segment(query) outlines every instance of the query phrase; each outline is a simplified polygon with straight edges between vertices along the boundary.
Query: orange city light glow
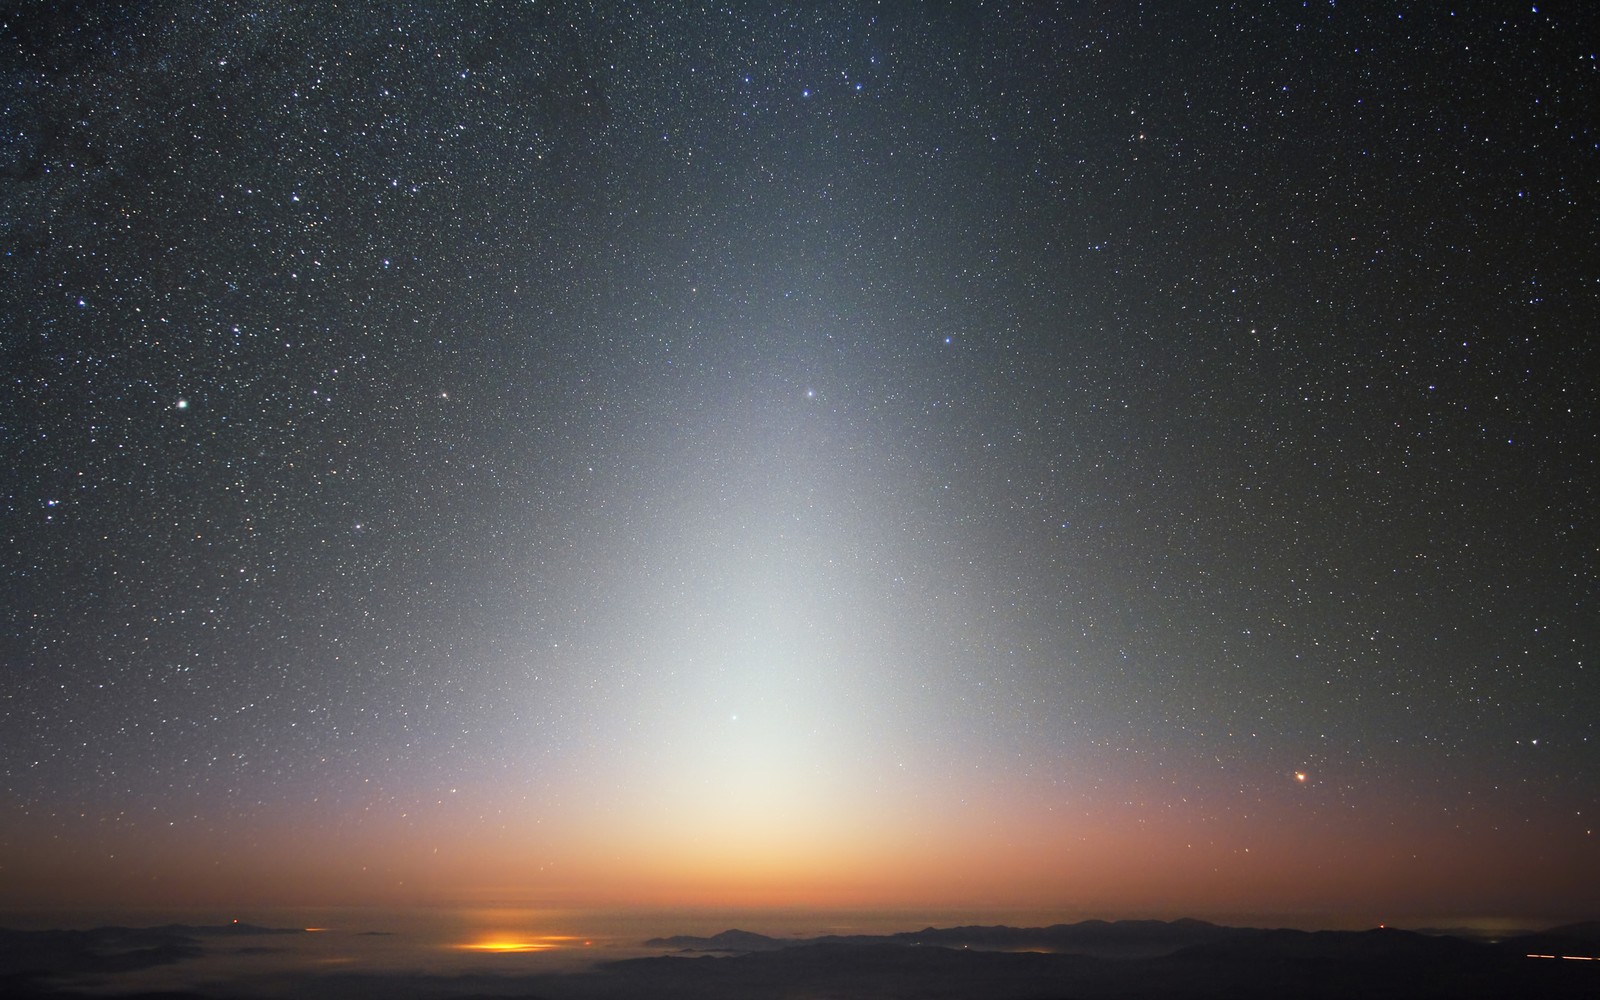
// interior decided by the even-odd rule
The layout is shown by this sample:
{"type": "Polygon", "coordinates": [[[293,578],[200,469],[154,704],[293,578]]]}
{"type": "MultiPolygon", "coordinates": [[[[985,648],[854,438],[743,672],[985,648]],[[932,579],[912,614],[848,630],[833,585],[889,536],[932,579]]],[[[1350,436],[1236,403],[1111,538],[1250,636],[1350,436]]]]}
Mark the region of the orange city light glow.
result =
{"type": "Polygon", "coordinates": [[[546,935],[530,937],[514,937],[507,935],[499,935],[472,942],[454,946],[459,950],[487,953],[519,953],[540,952],[565,947],[578,939],[572,936],[546,935]]]}

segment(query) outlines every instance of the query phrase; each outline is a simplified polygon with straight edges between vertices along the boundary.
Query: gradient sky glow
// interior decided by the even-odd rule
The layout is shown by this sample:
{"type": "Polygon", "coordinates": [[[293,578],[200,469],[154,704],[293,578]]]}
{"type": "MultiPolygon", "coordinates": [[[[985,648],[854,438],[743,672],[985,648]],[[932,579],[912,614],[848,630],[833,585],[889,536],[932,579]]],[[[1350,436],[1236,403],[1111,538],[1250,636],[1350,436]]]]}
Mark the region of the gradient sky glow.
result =
{"type": "Polygon", "coordinates": [[[1179,4],[769,4],[353,3],[309,14],[299,5],[165,3],[131,14],[85,4],[0,14],[5,469],[0,481],[0,912],[59,906],[533,905],[1032,909],[1084,916],[1281,913],[1592,918],[1600,863],[1597,352],[1600,15],[1584,7],[1311,4],[1220,12],[1179,4]]]}

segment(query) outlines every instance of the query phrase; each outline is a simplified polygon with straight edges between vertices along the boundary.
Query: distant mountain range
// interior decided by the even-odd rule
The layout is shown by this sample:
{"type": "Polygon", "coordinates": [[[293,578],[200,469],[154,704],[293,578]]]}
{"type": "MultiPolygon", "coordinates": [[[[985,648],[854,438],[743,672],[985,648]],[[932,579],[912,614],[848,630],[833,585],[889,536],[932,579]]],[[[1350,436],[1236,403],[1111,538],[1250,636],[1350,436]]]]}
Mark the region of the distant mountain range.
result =
{"type": "Polygon", "coordinates": [[[1600,926],[1582,923],[1494,943],[1390,929],[1355,932],[1314,932],[1224,927],[1195,920],[1092,922],[1038,928],[960,927],[877,936],[780,939],[738,930],[707,937],[659,937],[648,944],[722,957],[640,959],[608,965],[598,974],[614,988],[594,995],[714,999],[771,995],[826,995],[832,997],[913,997],[1117,998],[1134,996],[1178,1000],[1284,997],[1331,998],[1556,998],[1600,996],[1600,963],[1529,959],[1532,954],[1594,955],[1600,952],[1600,926]]]}
{"type": "Polygon", "coordinates": [[[211,937],[239,937],[304,933],[302,929],[273,928],[235,922],[222,925],[189,925],[173,924],[148,928],[110,926],[83,930],[54,930],[28,931],[0,928],[0,988],[8,977],[32,977],[65,973],[80,974],[112,974],[174,963],[199,956],[203,951],[199,939],[211,937]]]}
{"type": "MultiPolygon", "coordinates": [[[[285,972],[278,981],[282,996],[423,998],[453,1000],[512,995],[557,1000],[750,1000],[822,995],[837,1000],[974,1000],[1001,997],[1011,1000],[1119,1000],[1133,996],[1161,1000],[1264,1000],[1268,997],[1468,1000],[1519,997],[1559,1000],[1600,997],[1600,962],[1535,958],[1539,955],[1600,955],[1600,923],[1573,924],[1494,943],[1406,931],[1318,932],[1225,927],[1196,920],[1174,921],[1092,921],[1038,928],[970,926],[889,934],[786,939],[733,929],[709,937],[679,936],[651,939],[649,947],[676,949],[678,954],[607,962],[583,972],[453,975],[389,972],[285,972]]],[[[23,998],[88,998],[64,983],[86,976],[111,986],[119,974],[200,956],[203,938],[303,933],[297,930],[230,924],[33,932],[0,930],[0,996],[23,998]]],[[[257,994],[245,982],[180,995],[187,1000],[212,1000],[257,994]]]]}
{"type": "Polygon", "coordinates": [[[1130,958],[1165,955],[1190,946],[1236,936],[1260,934],[1257,930],[1225,927],[1191,918],[1168,922],[1151,920],[1110,922],[1098,920],[1036,928],[1018,928],[1000,925],[933,928],[887,935],[832,935],[800,939],[782,939],[740,930],[728,930],[710,937],[680,936],[650,939],[645,945],[694,952],[727,953],[759,952],[803,945],[825,944],[922,946],[993,951],[1031,951],[1130,958]]]}
{"type": "MultiPolygon", "coordinates": [[[[1189,918],[1174,921],[1132,920],[1110,922],[1097,920],[1030,928],[999,925],[934,928],[884,935],[828,935],[804,938],[779,938],[734,928],[708,937],[684,935],[652,938],[644,946],[723,955],[744,954],[815,945],[863,945],[918,946],[995,951],[1029,951],[1114,958],[1155,957],[1210,943],[1223,951],[1228,941],[1243,949],[1289,945],[1305,948],[1340,947],[1340,943],[1363,939],[1351,936],[1357,932],[1311,932],[1230,927],[1189,918]]],[[[1477,946],[1486,943],[1517,954],[1555,951],[1567,954],[1590,954],[1600,949],[1600,921],[1566,925],[1535,933],[1522,933],[1488,942],[1479,932],[1389,931],[1385,941],[1405,939],[1445,940],[1477,946]]]]}

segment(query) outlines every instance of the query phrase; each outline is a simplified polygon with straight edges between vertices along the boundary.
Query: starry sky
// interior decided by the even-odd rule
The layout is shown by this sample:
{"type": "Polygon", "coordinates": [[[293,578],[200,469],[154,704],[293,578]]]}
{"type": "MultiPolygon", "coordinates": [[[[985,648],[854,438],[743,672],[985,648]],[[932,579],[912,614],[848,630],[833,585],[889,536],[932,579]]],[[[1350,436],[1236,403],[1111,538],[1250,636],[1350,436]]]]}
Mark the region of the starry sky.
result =
{"type": "Polygon", "coordinates": [[[1039,907],[1089,915],[1291,913],[1594,916],[1600,867],[1600,356],[1600,12],[1581,3],[874,3],[164,3],[9,3],[0,14],[0,302],[5,399],[0,411],[0,907],[550,901],[574,905],[1039,907]]]}

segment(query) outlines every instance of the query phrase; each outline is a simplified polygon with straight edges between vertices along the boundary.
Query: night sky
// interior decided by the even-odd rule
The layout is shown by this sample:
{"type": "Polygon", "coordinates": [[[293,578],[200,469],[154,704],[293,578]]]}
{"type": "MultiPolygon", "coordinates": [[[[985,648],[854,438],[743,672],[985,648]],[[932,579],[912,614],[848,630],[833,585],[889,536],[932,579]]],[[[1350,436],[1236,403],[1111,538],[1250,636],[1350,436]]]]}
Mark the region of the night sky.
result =
{"type": "Polygon", "coordinates": [[[1036,907],[1089,915],[1279,913],[1594,916],[1600,899],[1600,425],[1600,9],[1588,3],[980,4],[265,3],[10,3],[0,15],[0,449],[0,907],[530,901],[592,906],[1036,907]]]}

